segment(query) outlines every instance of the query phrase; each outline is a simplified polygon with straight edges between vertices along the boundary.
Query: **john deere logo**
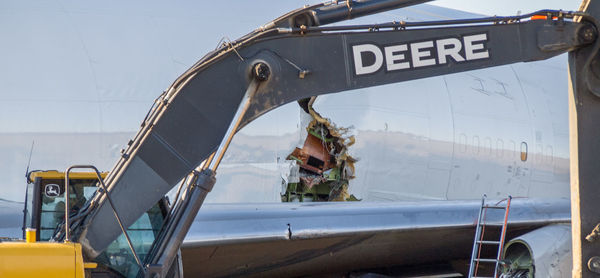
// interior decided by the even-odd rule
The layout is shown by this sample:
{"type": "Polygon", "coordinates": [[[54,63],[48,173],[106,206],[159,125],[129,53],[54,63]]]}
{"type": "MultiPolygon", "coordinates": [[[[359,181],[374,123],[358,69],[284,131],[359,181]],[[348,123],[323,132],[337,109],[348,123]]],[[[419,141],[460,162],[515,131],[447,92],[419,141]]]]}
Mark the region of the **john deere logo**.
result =
{"type": "Polygon", "coordinates": [[[60,186],[56,184],[47,184],[45,187],[45,195],[48,197],[58,197],[60,194],[60,186]]]}
{"type": "Polygon", "coordinates": [[[362,75],[374,73],[383,68],[388,72],[403,70],[407,70],[430,66],[443,66],[451,61],[458,64],[475,60],[486,59],[490,57],[489,49],[487,48],[488,38],[487,33],[481,33],[481,34],[467,35],[456,38],[452,37],[439,38],[423,41],[404,43],[400,42],[392,45],[378,45],[370,43],[356,45],[352,46],[355,70],[355,75],[362,75]]]}

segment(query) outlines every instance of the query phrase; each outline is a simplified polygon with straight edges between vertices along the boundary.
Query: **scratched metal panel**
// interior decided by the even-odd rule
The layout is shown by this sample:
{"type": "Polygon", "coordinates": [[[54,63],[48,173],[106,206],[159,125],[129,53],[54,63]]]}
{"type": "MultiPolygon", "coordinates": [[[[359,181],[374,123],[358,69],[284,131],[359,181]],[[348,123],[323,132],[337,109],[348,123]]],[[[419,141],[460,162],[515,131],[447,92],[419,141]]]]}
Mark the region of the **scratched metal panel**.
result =
{"type": "MultiPolygon", "coordinates": [[[[454,226],[470,227],[474,225],[481,201],[421,201],[419,202],[361,203],[294,203],[268,204],[207,204],[201,209],[184,242],[184,246],[200,246],[239,242],[250,242],[265,238],[296,239],[327,236],[361,232],[378,232],[388,230],[429,229],[454,226]],[[229,231],[226,235],[222,231],[229,231]]],[[[510,223],[514,225],[531,223],[564,222],[570,220],[570,205],[568,199],[515,199],[511,204],[510,223]]],[[[503,211],[491,209],[487,215],[489,221],[498,222],[503,220],[503,211]]]]}
{"type": "MultiPolygon", "coordinates": [[[[395,265],[419,264],[466,258],[470,255],[480,201],[427,201],[422,202],[374,203],[294,203],[272,204],[208,204],[203,206],[184,241],[182,248],[185,275],[196,277],[214,277],[243,275],[266,276],[298,276],[322,273],[332,271],[395,265]]],[[[513,199],[509,220],[509,235],[514,236],[550,223],[568,223],[570,219],[569,199],[513,199]]],[[[503,219],[502,211],[490,210],[487,216],[488,221],[498,223],[503,219]]]]}

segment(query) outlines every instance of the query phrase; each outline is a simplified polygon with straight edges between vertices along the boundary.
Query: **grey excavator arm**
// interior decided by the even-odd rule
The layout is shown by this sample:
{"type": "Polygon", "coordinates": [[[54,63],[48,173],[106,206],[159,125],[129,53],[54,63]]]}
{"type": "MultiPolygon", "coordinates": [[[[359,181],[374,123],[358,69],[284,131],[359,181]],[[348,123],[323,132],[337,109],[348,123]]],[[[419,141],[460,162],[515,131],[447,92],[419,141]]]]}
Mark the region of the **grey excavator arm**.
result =
{"type": "MultiPolygon", "coordinates": [[[[597,36],[595,21],[587,15],[554,11],[541,11],[534,14],[547,17],[543,20],[529,20],[533,14],[516,17],[496,17],[479,19],[414,23],[404,22],[355,26],[319,26],[358,16],[428,1],[370,1],[335,2],[307,7],[289,13],[235,41],[226,43],[203,58],[176,80],[166,92],[160,96],[144,121],[140,130],[106,179],[109,194],[126,228],[130,225],[163,196],[178,182],[213,154],[223,139],[246,92],[252,90],[248,108],[234,131],[270,110],[290,102],[313,96],[519,62],[545,59],[592,44],[597,36]]],[[[89,259],[93,259],[118,237],[121,231],[104,194],[99,193],[75,219],[71,226],[89,259]]]]}

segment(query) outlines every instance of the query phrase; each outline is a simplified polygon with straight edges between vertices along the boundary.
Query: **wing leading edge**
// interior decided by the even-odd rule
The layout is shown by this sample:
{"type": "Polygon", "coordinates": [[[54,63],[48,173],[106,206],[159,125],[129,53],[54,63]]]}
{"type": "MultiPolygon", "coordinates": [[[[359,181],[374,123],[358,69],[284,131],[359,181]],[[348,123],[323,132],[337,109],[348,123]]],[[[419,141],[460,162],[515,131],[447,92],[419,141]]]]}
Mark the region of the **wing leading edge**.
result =
{"type": "MultiPolygon", "coordinates": [[[[389,266],[416,265],[465,259],[469,259],[475,228],[475,222],[480,205],[480,201],[429,201],[423,202],[380,203],[320,203],[266,204],[208,204],[202,208],[183,244],[182,249],[185,275],[206,277],[237,276],[293,276],[328,273],[341,273],[345,271],[389,266]]],[[[511,206],[508,235],[513,237],[545,225],[555,223],[568,223],[570,219],[570,204],[568,199],[515,199],[511,206]]],[[[499,222],[502,218],[501,212],[489,211],[486,218],[491,222],[499,222]]]]}

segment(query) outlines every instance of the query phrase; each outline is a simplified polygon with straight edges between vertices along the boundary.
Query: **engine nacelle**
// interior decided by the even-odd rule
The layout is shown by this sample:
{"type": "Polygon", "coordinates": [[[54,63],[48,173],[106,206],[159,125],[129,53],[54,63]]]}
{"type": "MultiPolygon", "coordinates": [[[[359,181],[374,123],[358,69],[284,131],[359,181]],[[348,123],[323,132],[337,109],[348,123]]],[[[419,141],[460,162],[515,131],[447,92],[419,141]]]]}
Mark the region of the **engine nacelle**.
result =
{"type": "Polygon", "coordinates": [[[571,229],[570,224],[556,224],[543,227],[513,239],[504,247],[504,260],[503,269],[501,277],[541,277],[571,277],[572,262],[571,229]]]}

